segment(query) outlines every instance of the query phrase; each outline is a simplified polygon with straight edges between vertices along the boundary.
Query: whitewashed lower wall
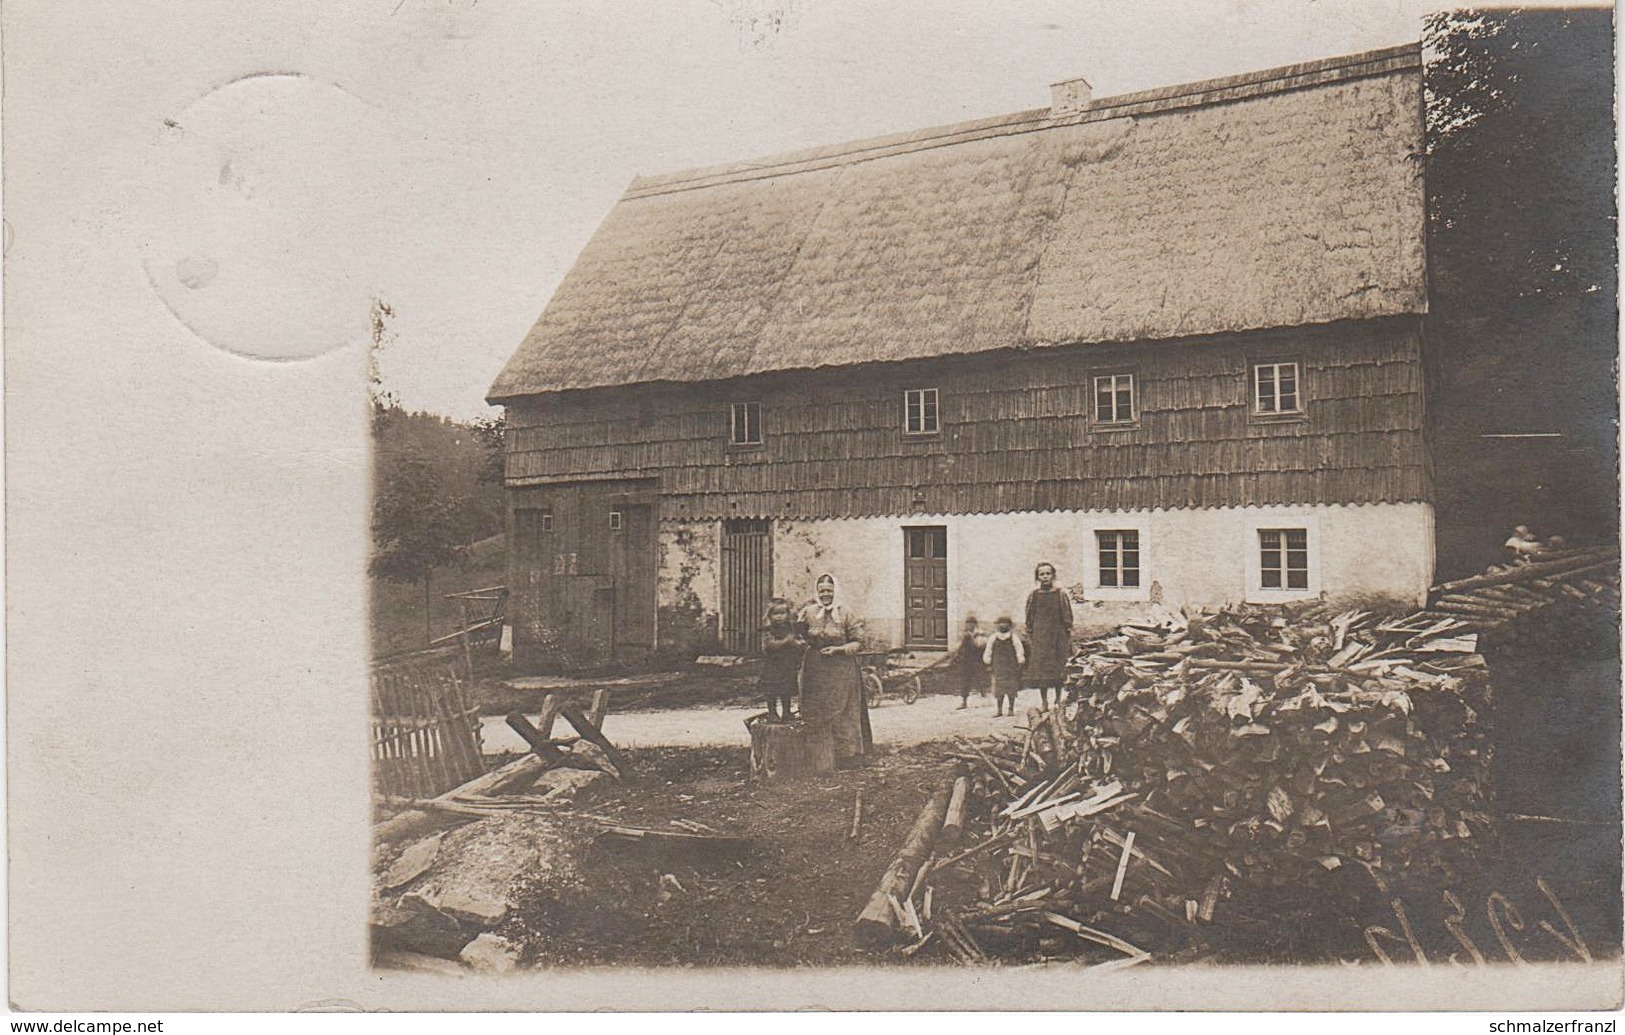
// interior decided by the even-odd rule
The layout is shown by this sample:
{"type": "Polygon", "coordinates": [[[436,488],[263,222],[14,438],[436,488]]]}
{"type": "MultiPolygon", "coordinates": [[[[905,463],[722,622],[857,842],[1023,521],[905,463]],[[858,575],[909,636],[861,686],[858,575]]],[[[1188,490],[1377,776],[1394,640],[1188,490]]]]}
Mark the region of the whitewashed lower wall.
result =
{"type": "MultiPolygon", "coordinates": [[[[1079,631],[1101,630],[1145,614],[1152,604],[1214,606],[1243,601],[1268,602],[1325,597],[1337,601],[1386,603],[1402,607],[1423,603],[1434,571],[1433,511],[1427,503],[1338,506],[1283,506],[1162,511],[1017,513],[775,522],[773,541],[774,592],[800,604],[813,598],[816,575],[828,571],[840,580],[842,600],[864,619],[876,644],[902,645],[904,527],[941,525],[947,529],[950,638],[970,613],[987,625],[1004,612],[1019,622],[1036,562],[1055,563],[1061,585],[1072,590],[1079,631]],[[1306,593],[1272,593],[1259,587],[1257,530],[1278,526],[1309,530],[1310,588],[1306,593]],[[1095,530],[1134,529],[1140,532],[1142,586],[1137,590],[1099,589],[1095,530]]],[[[719,596],[715,522],[665,522],[662,528],[661,606],[677,605],[673,589],[684,584],[689,601],[713,613],[719,596]],[[682,579],[669,568],[682,565],[682,579]]]]}

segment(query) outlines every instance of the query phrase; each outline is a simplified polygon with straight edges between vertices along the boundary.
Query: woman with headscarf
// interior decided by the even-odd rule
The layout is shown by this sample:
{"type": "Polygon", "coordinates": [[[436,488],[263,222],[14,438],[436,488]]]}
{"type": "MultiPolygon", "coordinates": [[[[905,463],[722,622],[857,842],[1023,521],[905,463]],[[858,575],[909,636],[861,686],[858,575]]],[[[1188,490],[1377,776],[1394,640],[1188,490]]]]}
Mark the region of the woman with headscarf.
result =
{"type": "Polygon", "coordinates": [[[827,721],[832,728],[837,766],[859,765],[873,743],[856,655],[862,650],[862,623],[836,601],[836,579],[827,572],[816,579],[817,601],[803,608],[796,624],[807,645],[801,668],[802,717],[806,719],[827,721]]]}

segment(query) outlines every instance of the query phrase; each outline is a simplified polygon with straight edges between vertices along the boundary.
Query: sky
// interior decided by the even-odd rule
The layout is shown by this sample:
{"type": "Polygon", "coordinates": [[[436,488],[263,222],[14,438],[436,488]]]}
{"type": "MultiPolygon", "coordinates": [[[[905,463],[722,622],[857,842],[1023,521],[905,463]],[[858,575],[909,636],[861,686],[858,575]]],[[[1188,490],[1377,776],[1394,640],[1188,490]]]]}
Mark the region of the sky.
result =
{"type": "Polygon", "coordinates": [[[483,393],[544,307],[573,260],[633,177],[1045,106],[1052,81],[1086,75],[1098,97],[1386,46],[1418,38],[1428,5],[1412,0],[1086,0],[992,3],[967,0],[686,0],[664,3],[554,3],[489,0],[339,0],[283,20],[260,19],[252,49],[260,77],[208,90],[206,78],[156,142],[149,210],[169,214],[144,241],[148,278],[178,321],[227,351],[290,360],[320,354],[368,334],[364,316],[375,298],[390,308],[378,370],[402,406],[464,418],[486,415],[483,393]],[[270,343],[255,335],[275,323],[281,337],[270,343]]]}

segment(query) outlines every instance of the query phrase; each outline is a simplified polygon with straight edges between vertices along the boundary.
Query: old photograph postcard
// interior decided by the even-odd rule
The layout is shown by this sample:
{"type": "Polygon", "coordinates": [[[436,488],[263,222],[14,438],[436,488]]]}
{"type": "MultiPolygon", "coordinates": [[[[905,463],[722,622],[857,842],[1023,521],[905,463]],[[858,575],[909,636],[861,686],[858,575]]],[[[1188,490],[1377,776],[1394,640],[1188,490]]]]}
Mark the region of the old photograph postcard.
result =
{"type": "Polygon", "coordinates": [[[1621,1005],[1619,402],[1614,30],[1611,7],[1446,10],[1411,0],[976,4],[713,0],[660,5],[449,0],[135,7],[84,1],[4,11],[10,1000],[20,1010],[548,1009],[1601,1010],[1621,1005]]]}

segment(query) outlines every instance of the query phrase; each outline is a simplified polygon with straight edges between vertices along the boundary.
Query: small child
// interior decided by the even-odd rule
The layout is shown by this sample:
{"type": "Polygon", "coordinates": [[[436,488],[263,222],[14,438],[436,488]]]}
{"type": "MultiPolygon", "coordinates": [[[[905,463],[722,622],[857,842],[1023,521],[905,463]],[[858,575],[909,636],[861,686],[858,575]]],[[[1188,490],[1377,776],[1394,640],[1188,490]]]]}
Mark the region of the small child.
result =
{"type": "Polygon", "coordinates": [[[762,641],[763,661],[758,688],[765,698],[769,722],[787,722],[792,719],[791,700],[797,689],[798,674],[806,644],[792,624],[793,612],[790,602],[783,598],[773,598],[767,607],[762,641]]]}
{"type": "Polygon", "coordinates": [[[1527,564],[1543,551],[1544,546],[1527,525],[1520,525],[1515,528],[1512,536],[1506,541],[1505,546],[1513,555],[1513,564],[1527,564]]]}
{"type": "Polygon", "coordinates": [[[996,716],[1004,715],[1007,701],[1010,715],[1014,715],[1015,700],[1021,684],[1021,672],[1026,660],[1026,652],[1021,640],[1012,631],[1013,621],[1008,615],[1002,615],[996,621],[994,634],[988,638],[983,655],[983,662],[991,668],[992,688],[997,705],[996,716]]]}
{"type": "Polygon", "coordinates": [[[955,674],[959,685],[961,699],[960,710],[967,708],[970,694],[975,690],[985,697],[988,692],[983,662],[983,656],[986,640],[980,631],[978,619],[970,614],[966,619],[963,635],[954,657],[955,674]]]}

